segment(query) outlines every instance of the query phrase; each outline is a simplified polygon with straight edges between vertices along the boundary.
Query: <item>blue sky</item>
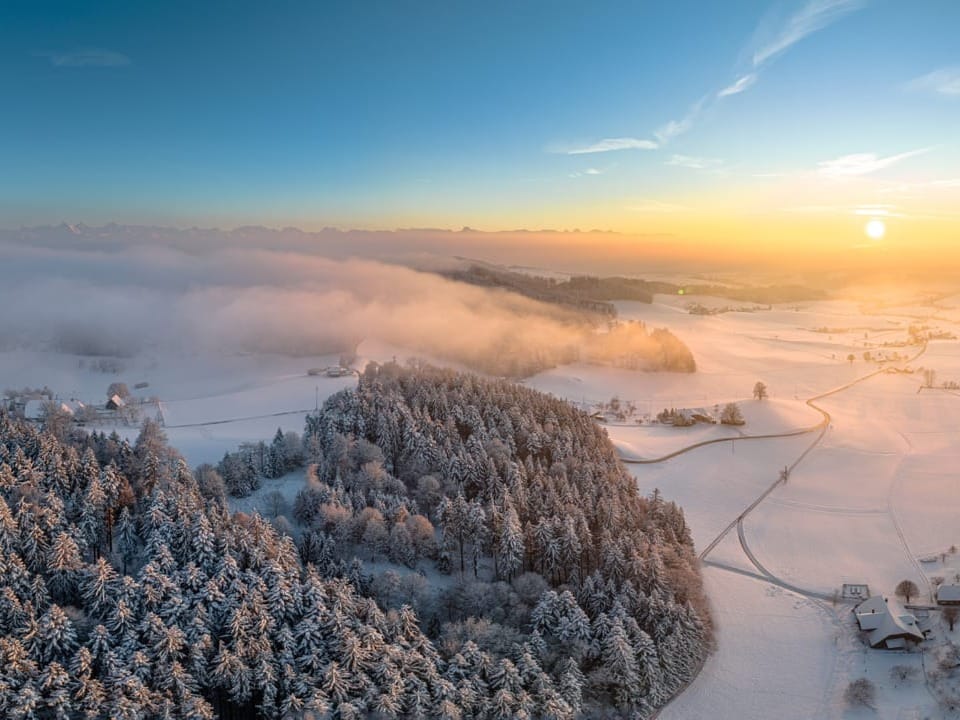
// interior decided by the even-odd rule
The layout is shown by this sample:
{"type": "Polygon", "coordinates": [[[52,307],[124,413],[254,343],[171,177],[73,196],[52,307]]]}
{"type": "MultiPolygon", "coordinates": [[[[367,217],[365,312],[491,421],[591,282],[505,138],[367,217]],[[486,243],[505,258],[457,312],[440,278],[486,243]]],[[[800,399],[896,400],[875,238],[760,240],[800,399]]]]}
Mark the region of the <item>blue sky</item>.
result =
{"type": "MultiPolygon", "coordinates": [[[[542,227],[588,226],[632,230],[644,218],[695,204],[764,203],[774,179],[855,167],[849,174],[910,188],[957,178],[960,113],[960,3],[834,0],[777,3],[744,1],[650,2],[54,2],[9,0],[0,5],[0,88],[5,102],[0,118],[0,226],[72,220],[234,225],[258,222],[271,225],[542,227]]],[[[871,186],[849,201],[879,203],[881,187],[871,186]]],[[[817,192],[803,190],[797,204],[816,205],[817,192]]]]}

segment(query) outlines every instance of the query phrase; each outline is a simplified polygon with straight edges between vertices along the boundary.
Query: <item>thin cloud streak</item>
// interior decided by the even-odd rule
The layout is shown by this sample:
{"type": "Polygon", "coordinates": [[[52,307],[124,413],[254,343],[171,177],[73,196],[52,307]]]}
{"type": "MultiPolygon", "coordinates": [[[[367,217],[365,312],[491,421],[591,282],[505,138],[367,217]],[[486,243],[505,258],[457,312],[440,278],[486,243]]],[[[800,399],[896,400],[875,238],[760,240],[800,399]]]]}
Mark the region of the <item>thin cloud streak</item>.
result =
{"type": "MultiPolygon", "coordinates": [[[[835,22],[850,13],[866,5],[865,0],[810,0],[802,9],[790,17],[784,26],[778,29],[773,40],[763,44],[753,52],[752,62],[754,70],[742,75],[734,82],[716,92],[713,96],[714,102],[748,91],[758,81],[760,68],[807,36],[835,22]]],[[[661,145],[690,130],[703,109],[706,101],[705,97],[695,104],[683,119],[670,121],[654,133],[661,145]]]]}
{"type": "Polygon", "coordinates": [[[740,77],[732,84],[724,88],[717,93],[717,98],[722,98],[738,94],[744,92],[754,85],[758,78],[757,73],[750,73],[740,77]]]}
{"type": "Polygon", "coordinates": [[[673,139],[689,131],[699,116],[707,98],[702,98],[692,105],[685,116],[679,120],[672,120],[667,123],[656,130],[654,134],[661,146],[667,143],[673,139]]]}
{"type": "Polygon", "coordinates": [[[873,173],[886,168],[910,158],[928,153],[933,148],[923,148],[885,157],[881,157],[874,153],[859,153],[842,156],[833,160],[819,162],[819,174],[830,177],[841,177],[858,176],[873,173]]]}
{"type": "Polygon", "coordinates": [[[700,170],[707,169],[713,169],[723,164],[723,160],[716,158],[708,158],[674,154],[671,158],[664,163],[666,165],[700,170]]]}
{"type": "Polygon", "coordinates": [[[772,39],[759,46],[752,54],[753,70],[741,75],[731,84],[705,96],[695,103],[682,118],[670,120],[653,132],[657,142],[632,138],[609,138],[585,147],[567,150],[567,154],[581,154],[631,149],[658,149],[691,130],[709,101],[711,106],[724,98],[740,94],[750,89],[758,81],[760,68],[807,36],[832,24],[848,14],[865,6],[867,0],[809,0],[803,8],[790,17],[784,25],[777,30],[772,39]]]}
{"type": "Polygon", "coordinates": [[[576,171],[569,174],[569,177],[574,178],[585,176],[595,176],[602,175],[604,171],[597,168],[588,168],[583,171],[576,171]]]}
{"type": "Polygon", "coordinates": [[[801,10],[794,14],[773,38],[763,44],[753,53],[752,62],[754,67],[758,68],[775,58],[809,35],[834,23],[850,13],[860,9],[866,5],[865,0],[811,0],[801,10]]]}
{"type": "Polygon", "coordinates": [[[631,137],[620,137],[618,138],[606,138],[590,145],[575,148],[566,150],[566,154],[573,155],[598,153],[630,149],[649,150],[654,150],[659,147],[658,143],[650,140],[631,137]]]}
{"type": "Polygon", "coordinates": [[[791,213],[822,215],[851,215],[866,217],[903,218],[908,216],[898,210],[898,206],[890,204],[864,204],[853,206],[823,204],[825,205],[804,205],[781,208],[781,211],[791,213]]]}
{"type": "Polygon", "coordinates": [[[904,182],[881,188],[879,192],[885,194],[909,194],[917,192],[922,192],[927,193],[933,190],[951,190],[955,188],[960,188],[960,178],[949,178],[920,182],[904,182]]]}
{"type": "Polygon", "coordinates": [[[917,78],[907,83],[907,89],[916,91],[929,92],[949,97],[960,97],[960,67],[949,67],[939,69],[917,78]]]}

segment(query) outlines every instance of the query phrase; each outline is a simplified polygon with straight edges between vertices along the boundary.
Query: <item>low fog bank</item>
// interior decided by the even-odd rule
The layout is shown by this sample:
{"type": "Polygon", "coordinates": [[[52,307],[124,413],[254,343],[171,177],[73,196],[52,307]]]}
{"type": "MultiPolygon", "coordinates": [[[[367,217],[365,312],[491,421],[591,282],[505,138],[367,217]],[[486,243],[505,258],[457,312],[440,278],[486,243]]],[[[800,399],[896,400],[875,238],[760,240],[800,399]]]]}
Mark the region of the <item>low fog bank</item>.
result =
{"type": "Polygon", "coordinates": [[[506,292],[469,286],[406,267],[367,260],[326,257],[326,247],[304,244],[298,249],[280,242],[262,248],[220,232],[139,230],[115,227],[94,229],[61,227],[38,231],[0,233],[0,262],[4,280],[0,288],[0,347],[43,348],[84,355],[130,356],[148,348],[189,352],[271,352],[292,355],[315,355],[352,349],[360,340],[371,338],[427,354],[501,371],[507,364],[519,371],[532,359],[557,360],[582,340],[587,324],[583,315],[506,292]]]}
{"type": "Polygon", "coordinates": [[[294,228],[273,229],[259,226],[247,226],[229,230],[210,228],[178,228],[112,224],[94,228],[81,224],[0,230],[0,244],[13,244],[56,253],[75,250],[80,243],[87,251],[107,253],[138,251],[150,254],[157,246],[200,255],[226,248],[254,250],[263,249],[321,256],[332,259],[364,258],[431,269],[446,265],[450,259],[459,256],[500,264],[538,267],[573,273],[613,274],[625,272],[625,260],[634,272],[700,268],[709,266],[694,254],[680,250],[674,238],[661,235],[629,236],[603,231],[571,232],[554,230],[485,232],[465,227],[458,231],[425,228],[388,231],[323,229],[314,233],[294,228]]]}
{"type": "Polygon", "coordinates": [[[827,244],[814,237],[808,245],[785,244],[772,237],[766,242],[712,244],[668,234],[640,233],[627,234],[604,231],[519,230],[487,232],[465,227],[457,231],[427,228],[391,230],[340,230],[332,227],[310,232],[290,227],[277,229],[249,225],[230,230],[109,224],[98,228],[79,224],[0,230],[0,244],[31,248],[38,254],[84,251],[88,260],[95,263],[98,254],[134,253],[149,257],[162,248],[200,257],[226,249],[267,250],[342,260],[361,258],[440,270],[456,256],[497,264],[579,275],[617,276],[698,275],[733,274],[751,284],[792,283],[833,290],[855,284],[953,282],[957,276],[957,254],[951,249],[921,251],[911,243],[849,244],[840,240],[827,244]]]}

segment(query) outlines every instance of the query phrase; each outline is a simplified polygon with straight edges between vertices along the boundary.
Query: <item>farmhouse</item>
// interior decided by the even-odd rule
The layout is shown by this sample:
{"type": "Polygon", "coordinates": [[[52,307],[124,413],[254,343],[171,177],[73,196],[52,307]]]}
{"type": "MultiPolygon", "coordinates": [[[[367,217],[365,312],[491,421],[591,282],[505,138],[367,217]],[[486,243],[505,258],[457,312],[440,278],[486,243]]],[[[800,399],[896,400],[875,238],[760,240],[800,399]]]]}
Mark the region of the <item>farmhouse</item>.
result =
{"type": "Polygon", "coordinates": [[[887,605],[887,600],[880,594],[867,599],[855,607],[854,611],[860,630],[866,633],[867,639],[871,647],[887,649],[904,649],[908,642],[919,643],[924,640],[924,635],[917,625],[915,617],[909,614],[895,615],[887,605]]]}
{"type": "Polygon", "coordinates": [[[710,424],[718,424],[718,420],[707,410],[703,408],[695,408],[691,410],[692,416],[695,421],[710,424]]]}
{"type": "Polygon", "coordinates": [[[123,408],[126,404],[124,400],[118,395],[114,393],[107,401],[105,406],[107,410],[119,410],[123,408]]]}
{"type": "Polygon", "coordinates": [[[47,401],[44,397],[44,399],[31,399],[26,401],[23,411],[23,417],[28,420],[35,421],[39,421],[43,419],[44,413],[44,406],[47,401]]]}
{"type": "Polygon", "coordinates": [[[960,584],[942,584],[937,590],[936,600],[939,605],[950,605],[955,606],[960,605],[960,584]]]}
{"type": "Polygon", "coordinates": [[[62,413],[69,416],[74,416],[77,411],[84,406],[78,401],[63,402],[59,403],[52,402],[44,398],[26,400],[23,411],[23,417],[28,420],[38,422],[44,420],[48,407],[57,409],[62,413]]]}

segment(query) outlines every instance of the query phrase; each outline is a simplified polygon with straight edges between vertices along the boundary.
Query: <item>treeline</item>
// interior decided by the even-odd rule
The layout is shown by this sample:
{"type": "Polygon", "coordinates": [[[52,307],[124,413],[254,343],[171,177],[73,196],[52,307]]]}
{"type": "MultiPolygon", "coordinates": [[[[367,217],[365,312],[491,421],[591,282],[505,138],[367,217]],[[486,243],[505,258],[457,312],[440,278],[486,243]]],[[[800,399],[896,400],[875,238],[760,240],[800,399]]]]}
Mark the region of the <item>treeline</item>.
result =
{"type": "MultiPolygon", "coordinates": [[[[494,659],[468,642],[454,662],[443,658],[408,607],[384,612],[348,579],[322,575],[316,566],[303,563],[293,539],[280,534],[259,516],[227,515],[222,495],[209,497],[175,451],[167,446],[160,427],[148,420],[135,444],[114,436],[78,434],[65,443],[33,426],[0,413],[0,670],[0,716],[17,720],[54,718],[102,720],[181,719],[425,717],[436,718],[511,717],[521,705],[529,717],[573,717],[573,707],[535,661],[527,663],[532,646],[517,647],[512,655],[494,659]]],[[[563,686],[573,702],[576,676],[563,686]]]]}
{"type": "MultiPolygon", "coordinates": [[[[428,627],[453,660],[471,643],[496,658],[510,655],[509,647],[528,645],[539,667],[558,682],[575,677],[582,692],[574,706],[589,709],[588,717],[612,707],[645,715],[682,686],[709,648],[709,617],[689,532],[680,509],[656,495],[641,497],[605,435],[588,416],[566,403],[516,385],[428,367],[405,368],[392,364],[367,366],[358,388],[331,396],[319,414],[308,416],[305,437],[316,439],[322,459],[311,482],[297,499],[297,519],[309,526],[300,550],[319,566],[345,564],[337,549],[364,552],[412,566],[425,557],[440,573],[453,573],[463,580],[455,590],[421,598],[420,608],[428,627]],[[439,538],[430,538],[430,517],[439,525],[439,538]],[[534,587],[540,597],[524,605],[534,587]]],[[[506,716],[522,716],[522,707],[516,704],[506,716]]]]}
{"type": "Polygon", "coordinates": [[[829,296],[823,290],[795,284],[779,284],[759,286],[698,283],[679,285],[675,283],[617,276],[605,277],[583,275],[566,278],[544,277],[515,272],[491,265],[473,264],[466,268],[440,273],[458,281],[489,287],[501,287],[546,302],[577,307],[603,315],[616,316],[616,310],[611,301],[635,301],[652,304],[654,294],[669,294],[705,295],[764,305],[825,299],[829,296]]]}
{"type": "MultiPolygon", "coordinates": [[[[503,288],[539,301],[572,307],[596,315],[598,319],[602,317],[616,317],[616,308],[596,292],[592,285],[592,281],[599,281],[599,278],[574,278],[568,281],[514,272],[490,265],[474,264],[466,268],[444,271],[439,274],[454,280],[484,287],[503,288]]],[[[635,298],[645,302],[652,302],[652,296],[643,294],[635,298]]],[[[608,299],[619,299],[612,296],[608,299]]]]}
{"type": "Polygon", "coordinates": [[[0,413],[0,716],[21,719],[256,718],[557,718],[646,715],[682,687],[709,648],[709,619],[688,530],[680,509],[658,496],[640,497],[603,433],[586,416],[560,401],[512,384],[428,368],[404,369],[392,364],[368,367],[357,390],[337,394],[308,419],[304,441],[292,456],[295,435],[279,433],[270,444],[247,446],[236,456],[265,476],[312,456],[316,468],[293,510],[304,531],[292,537],[256,514],[228,513],[223,477],[210,465],[191,472],[155,422],[147,421],[133,444],[115,434],[74,432],[62,438],[0,413]],[[428,573],[407,571],[424,565],[458,579],[430,582],[428,573]],[[358,559],[369,554],[385,572],[358,559]]]}

